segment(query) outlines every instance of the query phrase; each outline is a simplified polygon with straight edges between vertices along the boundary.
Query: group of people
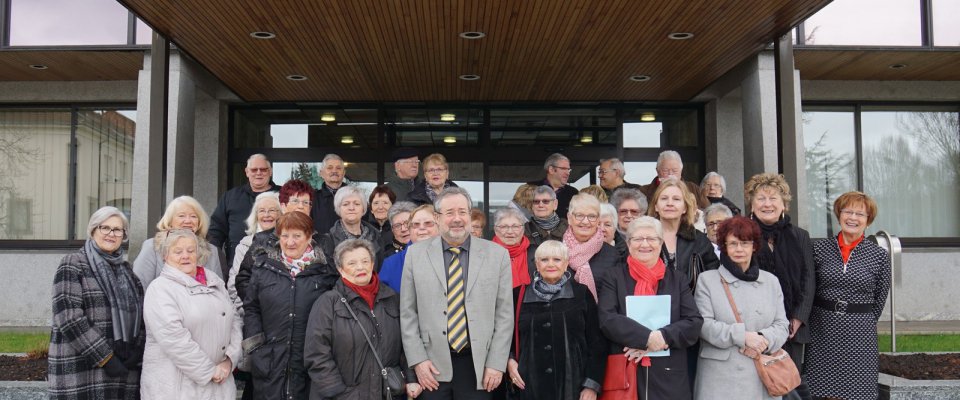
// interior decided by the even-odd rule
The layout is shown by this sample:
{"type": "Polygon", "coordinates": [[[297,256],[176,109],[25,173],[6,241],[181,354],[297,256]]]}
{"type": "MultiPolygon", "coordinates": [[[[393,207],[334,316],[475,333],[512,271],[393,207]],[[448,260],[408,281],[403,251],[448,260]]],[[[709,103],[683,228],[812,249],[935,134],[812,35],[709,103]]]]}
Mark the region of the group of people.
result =
{"type": "Polygon", "coordinates": [[[600,185],[578,190],[569,185],[570,160],[558,153],[546,158],[544,178],[521,185],[508,207],[497,210],[491,219],[493,237],[484,239],[486,216],[474,208],[470,194],[450,180],[447,160],[438,153],[421,159],[413,149],[399,149],[392,155],[397,179],[369,193],[344,183],[344,160],[332,153],[323,159],[320,189],[296,179],[276,187],[267,157],[254,154],[246,164],[248,183],[225,192],[211,216],[189,195],[174,199],[131,265],[125,255],[128,221],[120,210],[105,206],[91,215],[85,247],[63,259],[55,274],[49,368],[50,398],[235,399],[237,378],[245,380],[244,398],[257,399],[596,399],[619,390],[612,355],[638,365],[634,390],[638,399],[769,399],[751,359],[784,348],[802,372],[802,383],[793,394],[798,398],[876,399],[878,360],[876,326],[890,286],[889,255],[863,236],[879,211],[871,197],[859,192],[844,193],[833,204],[841,233],[815,243],[786,214],[792,192],[781,174],[757,174],[745,182],[744,213],[726,196],[724,177],[712,172],[698,185],[681,179],[683,164],[678,153],[666,150],[657,161],[657,177],[646,186],[624,182],[624,163],[614,158],[599,162],[600,185]],[[661,312],[670,319],[662,326],[647,326],[630,317],[633,296],[670,295],[661,312]]]}

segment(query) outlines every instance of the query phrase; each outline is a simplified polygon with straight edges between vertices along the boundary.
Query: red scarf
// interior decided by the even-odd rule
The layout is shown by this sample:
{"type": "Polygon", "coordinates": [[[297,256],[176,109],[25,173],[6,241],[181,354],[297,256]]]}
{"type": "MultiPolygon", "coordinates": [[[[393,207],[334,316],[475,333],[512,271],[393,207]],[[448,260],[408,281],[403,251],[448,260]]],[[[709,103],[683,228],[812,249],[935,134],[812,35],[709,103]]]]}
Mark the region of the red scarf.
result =
{"type": "Polygon", "coordinates": [[[634,295],[656,295],[658,284],[665,274],[665,265],[662,259],[658,259],[657,263],[651,268],[646,267],[632,256],[628,256],[627,258],[630,275],[637,281],[634,290],[634,295]]]}
{"type": "Polygon", "coordinates": [[[204,268],[201,266],[197,266],[195,275],[195,279],[200,283],[205,286],[207,286],[207,281],[204,268]]]}
{"type": "Polygon", "coordinates": [[[855,247],[863,240],[863,236],[862,236],[850,244],[845,244],[842,232],[838,236],[838,242],[843,262],[845,264],[847,263],[852,252],[855,247]]]}
{"type": "Polygon", "coordinates": [[[526,236],[522,236],[521,241],[514,245],[510,246],[506,245],[499,237],[495,235],[492,241],[508,250],[511,262],[513,289],[522,285],[527,285],[531,283],[528,265],[527,251],[529,247],[530,243],[526,236]]]}
{"type": "Polygon", "coordinates": [[[345,286],[357,293],[361,298],[367,302],[371,310],[373,310],[375,298],[378,293],[380,281],[377,274],[374,273],[371,280],[367,285],[359,286],[350,282],[343,277],[342,280],[345,286]]]}

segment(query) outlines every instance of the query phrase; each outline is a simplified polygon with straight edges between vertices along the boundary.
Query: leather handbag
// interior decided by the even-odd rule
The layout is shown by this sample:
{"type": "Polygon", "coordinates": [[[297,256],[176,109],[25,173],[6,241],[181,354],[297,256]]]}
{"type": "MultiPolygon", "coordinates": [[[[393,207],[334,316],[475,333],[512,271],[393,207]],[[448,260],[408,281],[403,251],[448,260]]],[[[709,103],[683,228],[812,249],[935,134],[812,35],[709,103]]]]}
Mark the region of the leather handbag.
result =
{"type": "Polygon", "coordinates": [[[405,393],[406,385],[405,377],[402,371],[399,367],[384,367],[378,353],[365,329],[343,295],[337,292],[340,296],[340,300],[357,323],[368,344],[377,363],[380,368],[383,381],[383,391],[385,399],[390,400],[395,396],[399,396],[405,393]]]}
{"type": "MultiPolygon", "coordinates": [[[[753,351],[743,353],[752,358],[761,380],[769,395],[773,397],[785,396],[800,385],[801,381],[798,369],[786,351],[781,348],[771,354],[758,353],[753,351]]],[[[721,277],[721,281],[737,322],[743,323],[726,280],[721,277]]]]}
{"type": "Polygon", "coordinates": [[[638,400],[637,381],[637,364],[628,360],[624,353],[608,355],[607,360],[607,366],[602,386],[602,390],[600,400],[638,400]]]}

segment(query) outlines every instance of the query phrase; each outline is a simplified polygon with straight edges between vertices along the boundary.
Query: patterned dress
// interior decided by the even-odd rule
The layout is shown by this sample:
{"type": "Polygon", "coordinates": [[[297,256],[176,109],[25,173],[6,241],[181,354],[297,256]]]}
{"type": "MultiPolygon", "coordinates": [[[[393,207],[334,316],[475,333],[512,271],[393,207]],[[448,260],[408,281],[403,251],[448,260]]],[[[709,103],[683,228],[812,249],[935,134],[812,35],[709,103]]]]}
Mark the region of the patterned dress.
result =
{"type": "Polygon", "coordinates": [[[809,385],[813,396],[849,399],[877,399],[878,364],[877,321],[882,312],[891,284],[889,255],[882,248],[867,240],[862,240],[852,251],[847,263],[843,264],[838,238],[834,237],[817,243],[814,247],[814,255],[817,283],[816,298],[832,301],[846,301],[850,303],[873,303],[872,313],[840,313],[815,306],[811,312],[810,323],[812,343],[808,346],[804,376],[809,385]]]}

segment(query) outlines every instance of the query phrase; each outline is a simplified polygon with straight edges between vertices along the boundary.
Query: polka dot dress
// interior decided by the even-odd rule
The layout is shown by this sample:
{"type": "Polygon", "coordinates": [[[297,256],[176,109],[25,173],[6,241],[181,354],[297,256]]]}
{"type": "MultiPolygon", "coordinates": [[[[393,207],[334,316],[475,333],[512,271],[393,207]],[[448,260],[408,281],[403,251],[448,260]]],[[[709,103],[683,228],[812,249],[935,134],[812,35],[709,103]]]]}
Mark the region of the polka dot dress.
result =
{"type": "Polygon", "coordinates": [[[813,396],[873,400],[877,399],[878,355],[876,324],[885,303],[890,287],[890,270],[888,253],[873,243],[865,239],[853,249],[847,264],[843,264],[837,237],[816,243],[813,247],[817,282],[816,297],[834,301],[846,301],[850,303],[874,303],[873,312],[844,314],[814,306],[809,319],[812,342],[807,348],[804,376],[813,396]]]}

